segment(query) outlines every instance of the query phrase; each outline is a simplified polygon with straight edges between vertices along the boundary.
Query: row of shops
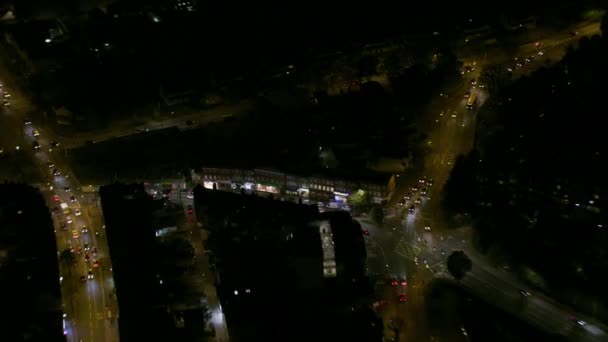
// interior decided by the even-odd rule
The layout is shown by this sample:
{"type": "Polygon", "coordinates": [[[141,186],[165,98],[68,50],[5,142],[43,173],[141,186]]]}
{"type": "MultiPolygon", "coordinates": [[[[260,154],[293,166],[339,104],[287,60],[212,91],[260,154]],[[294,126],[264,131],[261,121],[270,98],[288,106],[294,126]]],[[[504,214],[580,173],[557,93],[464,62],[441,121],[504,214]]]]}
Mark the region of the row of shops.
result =
{"type": "Polygon", "coordinates": [[[349,197],[352,193],[361,190],[368,192],[373,202],[380,203],[387,199],[391,191],[392,175],[381,178],[377,177],[374,181],[356,181],[324,176],[303,176],[283,173],[279,171],[258,169],[249,170],[220,168],[203,168],[198,172],[193,172],[193,180],[208,189],[214,189],[226,191],[243,191],[247,193],[262,193],[271,194],[281,198],[292,198],[301,200],[305,203],[316,202],[324,203],[331,207],[342,207],[346,205],[349,197]]]}

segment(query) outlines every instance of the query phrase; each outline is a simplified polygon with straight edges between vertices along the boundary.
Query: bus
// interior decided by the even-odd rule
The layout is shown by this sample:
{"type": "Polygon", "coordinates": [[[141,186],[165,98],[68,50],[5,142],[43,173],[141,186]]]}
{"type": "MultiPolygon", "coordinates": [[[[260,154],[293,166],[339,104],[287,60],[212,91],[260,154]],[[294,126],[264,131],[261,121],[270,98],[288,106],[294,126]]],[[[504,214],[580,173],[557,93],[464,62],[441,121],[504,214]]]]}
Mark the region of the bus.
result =
{"type": "Polygon", "coordinates": [[[468,99],[466,106],[466,108],[470,110],[474,109],[474,108],[476,104],[477,94],[473,93],[472,93],[468,99]]]}

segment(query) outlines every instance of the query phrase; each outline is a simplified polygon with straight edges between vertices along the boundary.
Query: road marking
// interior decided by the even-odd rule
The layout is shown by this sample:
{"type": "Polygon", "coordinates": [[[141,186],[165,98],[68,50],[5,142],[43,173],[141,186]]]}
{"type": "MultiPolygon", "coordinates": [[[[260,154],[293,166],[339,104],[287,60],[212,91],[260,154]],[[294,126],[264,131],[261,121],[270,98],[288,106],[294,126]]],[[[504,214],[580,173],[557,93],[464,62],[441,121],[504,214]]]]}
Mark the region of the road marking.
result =
{"type": "Polygon", "coordinates": [[[399,255],[400,255],[408,259],[413,260],[420,254],[421,250],[419,247],[412,245],[412,244],[401,239],[395,248],[395,252],[399,255]]]}

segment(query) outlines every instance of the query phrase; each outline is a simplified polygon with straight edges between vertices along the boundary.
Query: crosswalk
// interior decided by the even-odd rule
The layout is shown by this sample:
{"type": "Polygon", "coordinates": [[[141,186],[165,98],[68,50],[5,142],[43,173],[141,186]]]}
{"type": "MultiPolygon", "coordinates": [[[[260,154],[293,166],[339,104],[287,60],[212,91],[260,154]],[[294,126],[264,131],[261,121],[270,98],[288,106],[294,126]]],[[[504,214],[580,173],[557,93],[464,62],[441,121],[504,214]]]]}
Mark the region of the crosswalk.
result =
{"type": "Polygon", "coordinates": [[[426,168],[430,168],[435,169],[435,168],[444,167],[447,165],[453,165],[456,158],[456,155],[452,153],[432,153],[426,158],[425,163],[426,168]]]}
{"type": "Polygon", "coordinates": [[[402,238],[398,243],[395,248],[395,253],[405,258],[413,261],[420,254],[421,250],[420,248],[408,242],[407,242],[402,238]]]}

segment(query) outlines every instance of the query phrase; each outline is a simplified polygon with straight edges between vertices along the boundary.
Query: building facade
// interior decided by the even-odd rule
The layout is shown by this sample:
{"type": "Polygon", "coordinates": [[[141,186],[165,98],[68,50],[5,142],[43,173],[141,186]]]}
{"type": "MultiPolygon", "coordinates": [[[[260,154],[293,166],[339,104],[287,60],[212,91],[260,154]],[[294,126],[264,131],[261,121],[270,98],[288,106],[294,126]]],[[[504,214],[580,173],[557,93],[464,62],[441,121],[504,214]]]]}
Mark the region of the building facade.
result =
{"type": "Polygon", "coordinates": [[[389,198],[395,187],[395,177],[391,174],[372,174],[368,177],[363,176],[359,179],[352,177],[342,178],[338,175],[326,175],[322,174],[308,175],[302,175],[287,173],[273,169],[247,169],[204,167],[193,173],[193,181],[201,183],[206,189],[228,190],[244,190],[250,192],[257,192],[273,194],[278,196],[302,198],[304,200],[309,200],[332,203],[346,203],[351,194],[361,189],[368,194],[375,203],[381,203],[389,198]]]}

